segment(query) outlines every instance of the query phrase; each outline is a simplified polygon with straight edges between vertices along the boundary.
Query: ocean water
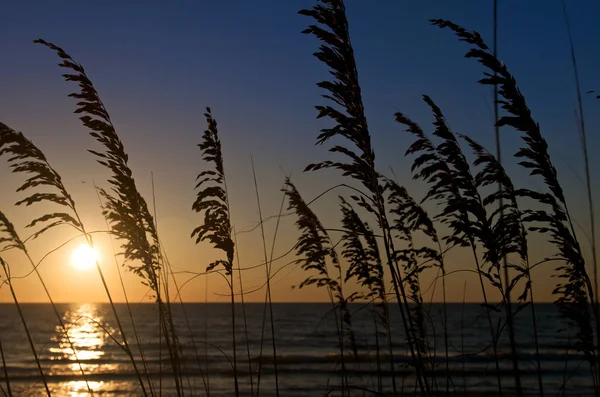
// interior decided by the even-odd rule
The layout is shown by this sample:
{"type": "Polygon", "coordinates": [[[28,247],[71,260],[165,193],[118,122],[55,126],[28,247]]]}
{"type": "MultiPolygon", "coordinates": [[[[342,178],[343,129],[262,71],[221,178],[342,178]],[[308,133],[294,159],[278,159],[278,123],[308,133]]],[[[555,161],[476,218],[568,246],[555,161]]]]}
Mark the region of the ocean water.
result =
{"type": "MultiPolygon", "coordinates": [[[[273,305],[277,358],[277,380],[275,375],[270,324],[268,320],[261,338],[264,304],[246,304],[247,336],[244,326],[242,306],[236,305],[237,372],[240,395],[275,396],[275,383],[279,384],[280,396],[338,396],[341,379],[339,346],[334,317],[329,304],[297,304],[277,303],[273,305]]],[[[143,394],[129,357],[119,345],[123,341],[109,304],[57,304],[75,349],[67,342],[51,306],[46,304],[24,304],[23,310],[53,396],[88,396],[88,387],[98,396],[135,396],[143,394]],[[86,375],[87,383],[82,376],[77,357],[86,375]]],[[[462,390],[492,395],[498,391],[498,379],[490,343],[491,337],[484,309],[478,304],[451,304],[447,305],[449,340],[449,378],[445,374],[445,356],[440,304],[429,306],[429,349],[437,370],[430,376],[430,382],[443,391],[448,384],[451,391],[462,395],[462,390]]],[[[232,339],[231,306],[227,304],[187,304],[174,306],[174,323],[181,348],[182,387],[186,395],[232,396],[235,392],[232,339]]],[[[581,354],[574,350],[575,331],[569,328],[551,304],[539,304],[535,306],[539,335],[540,358],[546,395],[565,395],[584,396],[593,395],[589,365],[581,354]]],[[[126,306],[119,303],[116,308],[140,371],[149,373],[151,387],[144,375],[147,391],[166,396],[177,395],[173,378],[169,376],[170,362],[168,353],[161,341],[158,310],[154,304],[131,304],[136,333],[133,328],[126,306]]],[[[373,318],[368,306],[353,303],[350,307],[358,356],[346,359],[349,386],[356,396],[378,395],[366,390],[381,390],[392,396],[391,366],[384,336],[376,333],[373,318]],[[377,367],[377,344],[382,346],[379,354],[382,365],[377,367]]],[[[4,349],[11,388],[14,396],[46,395],[15,305],[1,304],[0,309],[0,340],[4,349]]],[[[518,340],[519,366],[524,390],[530,395],[539,395],[533,334],[531,327],[531,312],[526,309],[518,314],[516,328],[518,340]]],[[[395,380],[397,391],[410,396],[415,387],[415,378],[407,364],[409,356],[397,306],[391,304],[395,380]]],[[[505,337],[498,347],[500,358],[500,376],[505,396],[514,393],[514,387],[508,343],[505,337]]],[[[5,390],[4,368],[0,367],[0,385],[5,390]]]]}

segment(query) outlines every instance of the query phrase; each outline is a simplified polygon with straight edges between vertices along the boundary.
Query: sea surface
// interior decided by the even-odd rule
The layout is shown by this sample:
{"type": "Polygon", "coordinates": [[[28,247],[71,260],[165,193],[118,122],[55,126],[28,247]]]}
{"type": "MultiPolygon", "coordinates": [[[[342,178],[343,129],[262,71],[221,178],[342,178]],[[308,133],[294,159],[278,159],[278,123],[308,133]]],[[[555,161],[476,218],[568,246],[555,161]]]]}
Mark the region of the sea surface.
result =
{"type": "MultiPolygon", "coordinates": [[[[335,319],[329,304],[273,303],[277,372],[275,368],[269,316],[263,329],[264,304],[236,304],[236,365],[240,395],[275,396],[276,383],[282,396],[339,396],[341,359],[335,319]]],[[[23,304],[22,308],[52,396],[90,396],[89,389],[97,396],[144,396],[130,358],[122,347],[123,338],[109,304],[60,304],[56,306],[67,328],[72,347],[61,330],[56,314],[49,304],[23,304]]],[[[441,304],[431,304],[429,308],[429,350],[437,353],[428,357],[438,368],[430,376],[430,383],[439,390],[449,389],[456,395],[462,395],[465,388],[474,394],[495,395],[498,391],[498,373],[492,355],[490,330],[484,308],[477,304],[447,304],[449,347],[449,378],[445,373],[446,368],[441,304]]],[[[181,386],[186,395],[234,396],[235,392],[231,305],[214,303],[173,305],[173,321],[180,346],[181,386]]],[[[398,394],[412,395],[416,380],[407,364],[410,360],[397,305],[391,305],[394,363],[392,367],[385,335],[376,332],[371,307],[353,303],[350,308],[358,356],[344,359],[348,375],[347,383],[355,396],[381,395],[368,390],[383,390],[386,395],[393,395],[392,370],[398,394]]],[[[569,328],[551,304],[536,304],[535,309],[539,334],[539,355],[545,396],[592,396],[593,392],[589,364],[574,348],[575,330],[569,328]]],[[[157,307],[151,303],[130,305],[135,331],[126,304],[117,304],[116,309],[148,395],[177,396],[169,355],[162,338],[157,307]]],[[[15,305],[1,304],[0,309],[0,336],[13,396],[38,396],[46,393],[15,305]]],[[[527,394],[539,396],[536,358],[530,308],[518,313],[516,327],[521,382],[527,394]]],[[[505,395],[514,394],[515,387],[508,343],[504,337],[498,347],[502,388],[505,395]]],[[[5,369],[0,360],[0,396],[6,393],[5,369]]]]}

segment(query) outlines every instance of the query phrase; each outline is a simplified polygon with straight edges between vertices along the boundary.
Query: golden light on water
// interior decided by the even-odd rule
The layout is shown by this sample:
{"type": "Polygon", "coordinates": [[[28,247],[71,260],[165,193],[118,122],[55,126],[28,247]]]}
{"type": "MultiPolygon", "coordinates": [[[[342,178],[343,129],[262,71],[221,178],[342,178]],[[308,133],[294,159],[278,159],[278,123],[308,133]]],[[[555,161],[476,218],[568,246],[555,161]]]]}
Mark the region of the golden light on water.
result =
{"type": "MultiPolygon", "coordinates": [[[[70,362],[69,367],[73,374],[79,374],[81,370],[77,361],[79,360],[85,373],[93,373],[98,371],[101,366],[103,370],[110,370],[112,366],[102,362],[105,355],[104,347],[106,346],[108,336],[102,326],[103,322],[103,318],[99,315],[96,306],[88,304],[80,306],[74,310],[70,310],[65,314],[64,322],[67,329],[67,335],[64,334],[58,325],[56,329],[56,340],[59,346],[49,349],[55,355],[55,359],[62,360],[67,360],[70,362]]],[[[88,391],[85,382],[74,381],[68,383],[69,390],[75,391],[79,389],[82,383],[84,389],[79,392],[88,391]]],[[[93,391],[95,387],[99,388],[102,382],[90,382],[93,391]]]]}
{"type": "Polygon", "coordinates": [[[89,395],[88,384],[91,391],[95,393],[99,392],[104,382],[100,381],[87,381],[87,385],[85,381],[71,381],[65,384],[69,394],[68,395],[72,397],[81,397],[89,395]]]}
{"type": "Polygon", "coordinates": [[[99,256],[96,250],[91,247],[87,244],[81,244],[74,249],[71,255],[71,262],[74,267],[80,270],[86,270],[91,268],[95,265],[97,260],[99,260],[99,256]]]}
{"type": "Polygon", "coordinates": [[[128,380],[119,381],[111,378],[116,374],[123,374],[128,372],[128,365],[123,363],[120,349],[115,349],[115,342],[112,337],[119,332],[108,324],[109,313],[102,305],[88,304],[70,305],[62,317],[66,333],[60,325],[55,326],[49,349],[50,359],[54,362],[50,365],[49,374],[65,378],[59,382],[52,394],[58,397],[90,397],[115,393],[120,394],[123,390],[127,390],[126,395],[132,395],[136,393],[128,394],[131,387],[128,380]],[[82,369],[87,379],[87,383],[81,373],[82,369]]]}

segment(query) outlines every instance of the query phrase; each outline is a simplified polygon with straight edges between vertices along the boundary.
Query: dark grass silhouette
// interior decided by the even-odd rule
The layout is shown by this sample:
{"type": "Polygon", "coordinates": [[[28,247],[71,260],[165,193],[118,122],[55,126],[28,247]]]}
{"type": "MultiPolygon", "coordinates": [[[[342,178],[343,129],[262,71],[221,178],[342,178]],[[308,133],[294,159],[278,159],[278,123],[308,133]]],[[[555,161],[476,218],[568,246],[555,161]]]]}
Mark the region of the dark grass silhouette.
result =
{"type": "Polygon", "coordinates": [[[239,395],[237,364],[235,321],[235,305],[233,264],[234,256],[234,243],[231,235],[232,231],[230,216],[229,204],[225,179],[224,164],[220,141],[218,136],[217,123],[212,116],[210,108],[207,108],[205,115],[208,126],[203,135],[202,142],[198,145],[202,153],[203,160],[212,165],[215,169],[205,170],[198,174],[196,187],[197,195],[192,207],[193,211],[204,214],[203,223],[192,231],[191,237],[196,239],[196,244],[207,239],[216,249],[225,252],[226,259],[217,260],[209,264],[206,269],[207,273],[219,266],[224,268],[231,294],[232,341],[233,349],[233,362],[235,394],[239,395]]]}
{"type": "MultiPolygon", "coordinates": [[[[596,321],[596,330],[600,330],[600,308],[599,303],[600,299],[600,295],[598,283],[598,264],[596,240],[595,217],[595,210],[589,162],[589,151],[587,143],[587,133],[578,67],[573,37],[572,38],[571,27],[567,13],[565,0],[561,4],[569,41],[570,53],[577,96],[577,116],[579,124],[579,130],[584,161],[586,191],[588,208],[590,219],[590,234],[592,258],[594,298],[593,308],[596,321]]],[[[600,371],[600,342],[600,333],[596,332],[596,361],[597,370],[600,371]]],[[[598,380],[600,383],[600,372],[598,373],[598,380]]]]}
{"type": "Polygon", "coordinates": [[[415,179],[422,180],[428,184],[429,188],[423,200],[432,200],[442,207],[441,212],[433,218],[450,228],[451,234],[441,237],[449,248],[458,247],[469,248],[472,253],[485,307],[498,377],[498,387],[501,391],[501,381],[499,373],[498,346],[497,330],[493,323],[491,311],[498,311],[488,300],[484,281],[485,277],[498,289],[500,281],[497,272],[493,265],[489,267],[489,273],[483,269],[477,254],[477,241],[489,242],[491,238],[485,212],[471,174],[469,165],[453,134],[450,130],[441,111],[429,97],[424,96],[425,102],[432,108],[434,115],[435,135],[443,140],[437,147],[427,136],[419,125],[401,113],[395,113],[396,121],[406,126],[408,131],[416,137],[415,142],[406,150],[406,155],[417,154],[412,166],[415,179]],[[496,278],[490,274],[495,271],[496,278]]]}
{"type": "MultiPolygon", "coordinates": [[[[328,145],[332,139],[341,143],[329,146],[333,158],[306,166],[306,171],[329,169],[340,171],[347,182],[327,190],[319,198],[340,187],[351,193],[339,195],[341,229],[328,229],[288,177],[285,181],[278,223],[286,201],[300,235],[292,251],[306,276],[298,288],[325,288],[331,300],[339,352],[339,383],[327,384],[327,395],[450,395],[460,392],[450,370],[445,255],[452,250],[468,250],[472,255],[471,271],[477,274],[489,328],[489,349],[485,351],[494,363],[498,395],[509,394],[501,380],[499,342],[504,332],[510,343],[515,394],[523,394],[514,321],[524,308],[531,306],[536,371],[540,396],[545,394],[535,311],[533,266],[558,263],[554,270],[556,305],[575,333],[572,348],[582,353],[591,367],[596,394],[600,383],[594,332],[598,333],[597,286],[590,278],[561,185],[544,137],[513,77],[495,51],[487,46],[479,34],[442,19],[430,20],[435,26],[453,31],[458,38],[471,46],[465,57],[475,59],[487,69],[479,83],[495,87],[498,108],[494,127],[517,130],[525,143],[515,155],[520,165],[535,177],[543,180],[548,191],[537,192],[515,186],[502,164],[499,149],[496,157],[473,139],[452,130],[438,105],[428,96],[422,97],[433,113],[433,131],[431,139],[418,124],[400,111],[394,117],[415,139],[405,153],[414,157],[412,168],[414,178],[427,184],[424,199],[416,200],[401,184],[379,173],[364,106],[343,0],[319,0],[313,8],[299,11],[314,22],[303,32],[315,36],[321,43],[315,55],[330,71],[332,79],[318,83],[328,104],[317,106],[317,116],[331,122],[317,137],[317,144],[328,145]],[[357,345],[350,302],[367,302],[376,336],[375,347],[376,384],[369,385],[362,374],[360,356],[364,347],[357,345]],[[424,302],[423,274],[436,272],[442,284],[444,358],[437,357],[428,309],[424,302]],[[530,265],[528,236],[534,233],[543,235],[556,251],[539,264],[530,265]],[[399,369],[392,337],[406,341],[410,368],[399,369]],[[403,323],[401,329],[391,329],[390,311],[398,310],[403,323]],[[498,304],[487,299],[491,287],[502,296],[498,304]],[[404,390],[408,377],[414,377],[414,391],[404,390]],[[339,242],[332,239],[331,230],[342,233],[339,242]],[[347,293],[346,284],[359,287],[358,292],[347,293]],[[391,389],[383,384],[386,377],[391,377],[391,389]],[[473,153],[472,162],[462,147],[473,153]]],[[[101,269],[97,266],[118,325],[122,349],[127,353],[144,395],[161,396],[163,375],[172,378],[178,396],[211,394],[208,371],[201,390],[192,387],[173,318],[169,288],[170,265],[161,246],[154,216],[137,188],[127,154],[106,109],[84,68],[61,48],[43,40],[35,40],[58,54],[66,79],[78,84],[75,112],[102,149],[89,150],[110,173],[108,189],[99,189],[111,234],[117,238],[129,269],[152,290],[160,315],[160,341],[168,350],[169,374],[160,373],[159,386],[153,383],[142,351],[140,364],[131,351],[101,269]]],[[[215,118],[208,107],[205,114],[207,127],[198,146],[206,166],[197,176],[192,210],[199,215],[199,224],[190,234],[197,244],[207,242],[224,256],[208,264],[201,274],[218,273],[228,282],[231,304],[232,336],[232,394],[242,395],[237,352],[234,273],[238,271],[240,291],[243,300],[242,269],[235,241],[225,174],[225,162],[215,118]]],[[[17,205],[51,204],[58,209],[30,221],[27,227],[33,230],[32,239],[44,236],[60,226],[70,226],[92,246],[92,234],[84,227],[75,204],[61,178],[38,147],[21,134],[0,123],[0,156],[6,156],[13,171],[26,179],[16,190],[27,194],[17,205]]],[[[37,265],[6,216],[0,211],[0,253],[13,248],[24,252],[35,273],[37,265]]],[[[10,265],[0,257],[5,281],[16,305],[47,394],[52,394],[11,281],[10,265]]],[[[268,259],[258,187],[255,182],[266,268],[264,318],[269,307],[274,246],[268,259]]],[[[263,331],[255,390],[250,345],[246,342],[252,396],[260,396],[263,331]]],[[[1,391],[12,396],[9,367],[0,344],[5,387],[1,391]]],[[[277,395],[280,391],[275,340],[275,321],[270,314],[277,395]]],[[[209,366],[196,354],[200,370],[209,366]]],[[[51,303],[52,298],[41,276],[37,273],[51,303]]],[[[581,129],[585,129],[580,105],[581,129]]],[[[244,329],[248,340],[245,310],[244,329]]]]}
{"type": "Polygon", "coordinates": [[[9,397],[13,397],[12,390],[10,383],[10,379],[6,361],[1,339],[0,340],[0,357],[2,362],[3,370],[3,374],[5,379],[6,389],[2,388],[0,388],[0,389],[3,393],[9,397]]]}
{"type": "Polygon", "coordinates": [[[346,363],[347,359],[345,347],[347,343],[352,354],[356,357],[356,344],[351,322],[351,316],[348,310],[348,300],[343,291],[343,282],[344,278],[339,257],[335,249],[335,244],[318,218],[302,198],[300,194],[288,178],[285,183],[284,190],[288,200],[289,210],[293,211],[297,217],[296,225],[301,233],[296,246],[296,253],[303,258],[297,260],[303,270],[309,273],[308,277],[300,283],[299,288],[302,288],[313,285],[320,288],[326,288],[327,292],[334,307],[334,313],[339,342],[342,379],[340,387],[343,396],[347,394],[349,385],[346,370],[346,363]],[[330,265],[334,269],[335,275],[331,275],[329,269],[330,265]]]}
{"type": "MultiPolygon", "coordinates": [[[[41,39],[34,41],[46,46],[57,53],[62,62],[58,65],[75,73],[62,75],[66,81],[72,81],[78,84],[80,91],[68,95],[79,100],[75,113],[81,114],[80,119],[85,127],[90,130],[90,135],[104,147],[104,152],[88,150],[98,158],[98,162],[113,173],[108,181],[111,186],[111,192],[100,188],[100,194],[105,200],[103,213],[111,227],[111,232],[120,241],[125,259],[130,263],[128,268],[141,277],[142,283],[152,288],[161,316],[161,328],[168,351],[178,395],[182,395],[181,372],[178,356],[177,340],[170,311],[170,304],[163,301],[159,274],[162,260],[159,241],[154,222],[145,200],[138,191],[131,170],[128,165],[128,158],[123,145],[115,130],[109,115],[97,92],[82,66],[74,61],[62,48],[41,39]]],[[[144,393],[148,393],[144,384],[140,377],[140,385],[144,393]]],[[[122,327],[119,326],[125,345],[128,346],[122,327]]],[[[138,374],[137,365],[133,364],[138,374]]]]}
{"type": "Polygon", "coordinates": [[[267,308],[269,313],[270,327],[272,341],[273,361],[275,380],[275,386],[276,396],[279,397],[280,392],[279,387],[279,377],[277,353],[277,346],[275,332],[275,322],[273,312],[271,289],[272,267],[273,257],[281,215],[285,202],[285,194],[283,195],[273,237],[270,261],[268,258],[266,243],[265,230],[259,191],[255,167],[253,157],[250,156],[258,213],[264,259],[264,263],[266,278],[266,282],[265,303],[263,311],[261,326],[261,341],[259,357],[259,363],[257,385],[257,395],[259,394],[263,367],[263,357],[264,335],[266,324],[267,308]]]}
{"type": "Polygon", "coordinates": [[[379,175],[375,168],[375,154],[371,145],[371,139],[364,111],[353,49],[350,38],[344,3],[340,1],[321,1],[312,10],[300,10],[300,14],[313,18],[318,25],[310,25],[303,33],[312,34],[323,42],[315,56],[329,67],[334,81],[320,81],[317,85],[327,91],[323,96],[339,108],[328,105],[316,107],[319,118],[327,117],[335,123],[334,127],[322,129],[317,139],[317,144],[325,144],[331,137],[338,136],[349,142],[358,152],[339,145],[331,147],[330,152],[342,155],[348,162],[326,160],[306,167],[306,171],[314,171],[325,168],[333,168],[342,171],[344,176],[357,180],[367,191],[352,198],[358,205],[375,216],[378,225],[382,230],[386,264],[392,277],[392,281],[407,337],[409,348],[417,373],[418,384],[422,393],[430,394],[430,386],[423,377],[425,366],[420,350],[414,347],[418,337],[410,312],[407,295],[398,262],[395,258],[395,250],[387,217],[383,188],[379,180],[379,175]]]}
{"type": "Polygon", "coordinates": [[[498,85],[501,98],[500,107],[508,113],[499,119],[498,125],[511,127],[523,133],[522,138],[526,145],[514,155],[520,160],[519,164],[528,170],[533,175],[540,175],[549,189],[549,193],[540,193],[526,189],[516,190],[519,197],[530,199],[550,209],[546,210],[529,209],[525,211],[522,221],[531,231],[549,235],[558,252],[548,259],[560,261],[555,273],[558,283],[553,293],[558,296],[556,303],[562,314],[578,327],[576,347],[589,358],[591,366],[595,366],[591,321],[591,316],[589,308],[590,302],[594,305],[594,296],[592,284],[585,267],[585,261],[575,231],[561,185],[558,180],[557,173],[549,155],[547,143],[541,134],[539,124],[535,122],[523,96],[517,86],[516,80],[508,71],[506,65],[495,58],[478,33],[469,31],[448,21],[440,20],[432,20],[433,24],[442,28],[450,28],[460,39],[474,46],[464,55],[468,58],[474,58],[496,75],[485,73],[485,77],[479,81],[481,84],[498,85]]]}

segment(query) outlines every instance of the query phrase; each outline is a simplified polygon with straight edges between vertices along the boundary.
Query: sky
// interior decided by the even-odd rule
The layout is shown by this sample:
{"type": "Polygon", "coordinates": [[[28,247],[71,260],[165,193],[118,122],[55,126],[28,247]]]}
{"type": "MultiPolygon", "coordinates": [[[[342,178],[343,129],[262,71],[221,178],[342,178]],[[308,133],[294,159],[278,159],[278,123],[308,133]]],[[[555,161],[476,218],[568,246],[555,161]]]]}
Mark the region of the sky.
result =
{"type": "MultiPolygon", "coordinates": [[[[328,78],[327,68],[312,56],[319,44],[315,38],[299,33],[312,21],[296,13],[299,9],[312,7],[314,0],[225,1],[105,1],[101,2],[57,1],[10,2],[4,5],[0,36],[0,51],[3,55],[0,77],[0,121],[25,134],[41,148],[61,175],[80,209],[88,229],[99,231],[95,240],[111,292],[117,301],[125,299],[119,281],[119,267],[130,301],[149,302],[147,287],[115,260],[93,184],[105,187],[108,174],[86,150],[99,148],[73,113],[75,102],[66,96],[76,88],[62,81],[55,54],[31,41],[40,37],[61,46],[86,68],[109,112],[128,153],[139,190],[151,204],[153,179],[159,232],[185,301],[227,301],[227,288],[220,276],[196,277],[217,254],[206,245],[195,246],[189,235],[202,219],[191,211],[195,175],[205,169],[197,145],[205,128],[204,107],[210,106],[219,124],[232,211],[241,266],[249,267],[265,261],[261,235],[255,228],[259,219],[251,162],[255,164],[263,216],[277,215],[282,200],[281,185],[288,174],[307,200],[343,180],[337,172],[302,173],[306,164],[328,158],[327,147],[315,146],[317,132],[329,124],[316,118],[315,105],[324,104],[317,82],[328,78]]],[[[468,48],[450,33],[430,26],[429,18],[444,18],[480,32],[488,44],[492,42],[492,0],[432,0],[415,2],[387,1],[347,1],[347,11],[365,105],[379,170],[405,184],[416,198],[422,197],[425,187],[410,179],[410,160],[403,156],[412,139],[394,121],[393,113],[402,111],[431,131],[431,117],[420,95],[429,94],[444,111],[453,129],[467,134],[494,151],[491,89],[477,84],[483,73],[477,62],[462,57],[468,48]]],[[[589,233],[590,223],[586,209],[583,164],[575,117],[576,95],[567,32],[559,0],[499,1],[498,54],[516,78],[550,146],[550,151],[571,204],[582,242],[589,233]]],[[[30,249],[35,261],[52,252],[38,267],[56,302],[105,302],[107,298],[96,271],[75,269],[68,258],[83,239],[64,227],[31,242],[30,249]]],[[[279,301],[324,301],[328,295],[315,289],[291,289],[307,276],[293,261],[290,251],[297,237],[292,216],[284,216],[276,235],[274,220],[266,224],[267,255],[282,258],[274,263],[273,299],[279,301]]],[[[590,0],[567,2],[583,90],[600,89],[598,44],[600,40],[600,3],[590,0]]],[[[23,177],[11,175],[4,158],[0,160],[0,208],[14,223],[24,238],[32,232],[22,227],[48,207],[17,208],[13,205],[23,194],[13,192],[23,177]]],[[[31,265],[15,252],[4,255],[11,265],[15,288],[22,301],[47,301],[39,281],[30,274],[31,265]]],[[[519,142],[518,132],[502,129],[502,145],[508,169],[518,186],[543,190],[540,179],[527,177],[508,154],[516,152],[519,142]]],[[[449,301],[479,301],[482,295],[472,274],[458,272],[448,277],[449,301]]],[[[314,209],[328,227],[339,225],[338,190],[315,202],[314,209]]],[[[590,148],[598,148],[599,102],[591,95],[583,96],[590,148]]],[[[264,268],[242,272],[247,301],[263,301],[264,268]]],[[[535,270],[536,300],[551,300],[553,267],[543,265],[535,270]]],[[[464,252],[450,253],[447,262],[451,269],[472,268],[472,262],[464,252]]],[[[542,259],[548,247],[534,238],[534,253],[542,259]]],[[[592,176],[600,169],[600,159],[591,155],[592,176]]],[[[0,302],[11,300],[7,287],[0,288],[0,302]]],[[[441,298],[439,287],[426,289],[435,301],[441,298]]],[[[423,276],[423,285],[430,286],[433,275],[423,276]]],[[[597,182],[593,194],[600,196],[597,182]]]]}

